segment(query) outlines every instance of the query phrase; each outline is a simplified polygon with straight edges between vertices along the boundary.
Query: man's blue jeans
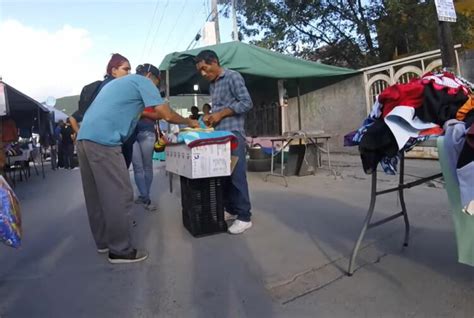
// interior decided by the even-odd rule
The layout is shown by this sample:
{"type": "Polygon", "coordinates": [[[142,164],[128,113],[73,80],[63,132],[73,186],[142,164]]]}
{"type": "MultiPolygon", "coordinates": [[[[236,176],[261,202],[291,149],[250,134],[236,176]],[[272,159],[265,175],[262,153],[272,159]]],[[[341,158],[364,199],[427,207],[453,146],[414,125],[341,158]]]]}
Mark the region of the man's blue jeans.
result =
{"type": "Polygon", "coordinates": [[[233,215],[237,215],[237,219],[247,222],[251,220],[251,207],[246,173],[247,169],[246,156],[246,138],[239,132],[233,131],[238,140],[238,147],[231,152],[232,156],[236,156],[239,158],[235,168],[225,187],[224,196],[224,203],[226,211],[233,215]]]}
{"type": "Polygon", "coordinates": [[[132,159],[135,182],[139,192],[139,198],[145,201],[150,201],[150,190],[153,178],[153,155],[155,139],[155,133],[151,131],[139,131],[136,137],[136,140],[133,146],[133,155],[132,159]]]}

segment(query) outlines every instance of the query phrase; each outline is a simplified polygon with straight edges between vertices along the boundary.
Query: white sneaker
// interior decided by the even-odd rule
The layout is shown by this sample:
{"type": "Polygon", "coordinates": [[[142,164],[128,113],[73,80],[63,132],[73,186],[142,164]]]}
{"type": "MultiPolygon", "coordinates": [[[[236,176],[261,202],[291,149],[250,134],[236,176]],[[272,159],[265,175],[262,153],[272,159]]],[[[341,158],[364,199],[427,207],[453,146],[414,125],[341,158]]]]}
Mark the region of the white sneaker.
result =
{"type": "Polygon", "coordinates": [[[104,254],[109,252],[109,248],[103,248],[99,249],[98,247],[97,252],[100,254],[104,254]]]}
{"type": "Polygon", "coordinates": [[[240,234],[244,232],[248,229],[252,227],[252,221],[246,222],[239,220],[235,220],[232,225],[232,226],[228,228],[228,232],[232,234],[240,234]]]}
{"type": "Polygon", "coordinates": [[[237,216],[238,215],[234,215],[226,211],[224,211],[224,220],[227,221],[232,221],[236,220],[237,216]]]}

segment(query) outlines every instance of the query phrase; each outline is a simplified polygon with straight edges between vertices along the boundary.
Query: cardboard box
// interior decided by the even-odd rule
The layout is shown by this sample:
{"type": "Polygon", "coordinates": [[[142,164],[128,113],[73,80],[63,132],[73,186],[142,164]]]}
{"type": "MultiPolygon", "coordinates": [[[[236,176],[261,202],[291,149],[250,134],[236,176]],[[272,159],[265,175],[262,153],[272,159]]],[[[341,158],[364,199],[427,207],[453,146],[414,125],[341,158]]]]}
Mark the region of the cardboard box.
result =
{"type": "Polygon", "coordinates": [[[214,144],[190,148],[186,144],[171,145],[166,146],[166,170],[175,174],[192,179],[227,176],[231,175],[231,159],[230,142],[223,144],[214,144]]]}

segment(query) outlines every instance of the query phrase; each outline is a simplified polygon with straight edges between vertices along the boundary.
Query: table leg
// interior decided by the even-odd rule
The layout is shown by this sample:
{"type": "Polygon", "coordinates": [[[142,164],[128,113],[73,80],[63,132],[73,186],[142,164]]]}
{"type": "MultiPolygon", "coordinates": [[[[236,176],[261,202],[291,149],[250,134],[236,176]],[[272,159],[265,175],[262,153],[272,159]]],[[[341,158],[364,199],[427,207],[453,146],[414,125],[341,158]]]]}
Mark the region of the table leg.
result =
{"type": "Polygon", "coordinates": [[[404,199],[404,158],[405,160],[403,151],[400,156],[401,157],[400,164],[400,168],[399,189],[398,191],[399,195],[399,199],[402,210],[405,225],[405,229],[404,246],[408,246],[409,236],[410,227],[406,206],[404,199]]]}
{"type": "Polygon", "coordinates": [[[376,201],[377,191],[377,172],[376,170],[372,173],[371,188],[371,196],[369,208],[360,233],[358,239],[355,244],[351,256],[347,273],[348,276],[352,276],[353,272],[353,268],[360,246],[370,222],[373,215],[376,201]]]}
{"type": "Polygon", "coordinates": [[[284,174],[284,149],[289,143],[289,142],[285,144],[283,140],[281,151],[280,149],[281,161],[280,174],[278,174],[274,173],[274,142],[272,139],[272,146],[271,165],[271,171],[264,178],[265,183],[267,181],[269,176],[271,176],[280,177],[284,179],[285,183],[285,187],[288,187],[288,183],[284,174]]]}
{"type": "Polygon", "coordinates": [[[169,177],[169,187],[170,193],[173,193],[173,173],[169,172],[168,171],[169,177]]]}
{"type": "Polygon", "coordinates": [[[329,168],[332,172],[332,168],[330,156],[329,141],[329,139],[326,139],[326,146],[327,150],[328,162],[329,168]]]}

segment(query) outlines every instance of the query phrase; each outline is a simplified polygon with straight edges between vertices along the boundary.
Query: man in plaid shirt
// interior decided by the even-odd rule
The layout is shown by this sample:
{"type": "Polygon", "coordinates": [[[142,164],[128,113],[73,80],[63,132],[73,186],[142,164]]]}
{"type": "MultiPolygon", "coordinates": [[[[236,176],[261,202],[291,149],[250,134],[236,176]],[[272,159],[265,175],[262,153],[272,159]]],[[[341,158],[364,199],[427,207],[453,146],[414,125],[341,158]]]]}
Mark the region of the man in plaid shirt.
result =
{"type": "Polygon", "coordinates": [[[232,234],[241,234],[252,226],[251,217],[251,209],[246,172],[247,168],[246,163],[246,144],[244,124],[245,124],[245,113],[249,111],[253,106],[252,102],[243,78],[240,73],[220,67],[219,59],[215,52],[210,50],[204,50],[199,53],[195,59],[196,68],[203,77],[210,82],[210,92],[212,104],[211,114],[204,116],[204,120],[207,125],[215,127],[216,130],[222,130],[231,131],[238,139],[238,148],[232,151],[232,155],[239,158],[236,166],[231,176],[231,180],[228,184],[225,192],[225,197],[226,219],[236,219],[228,230],[232,234]]]}

